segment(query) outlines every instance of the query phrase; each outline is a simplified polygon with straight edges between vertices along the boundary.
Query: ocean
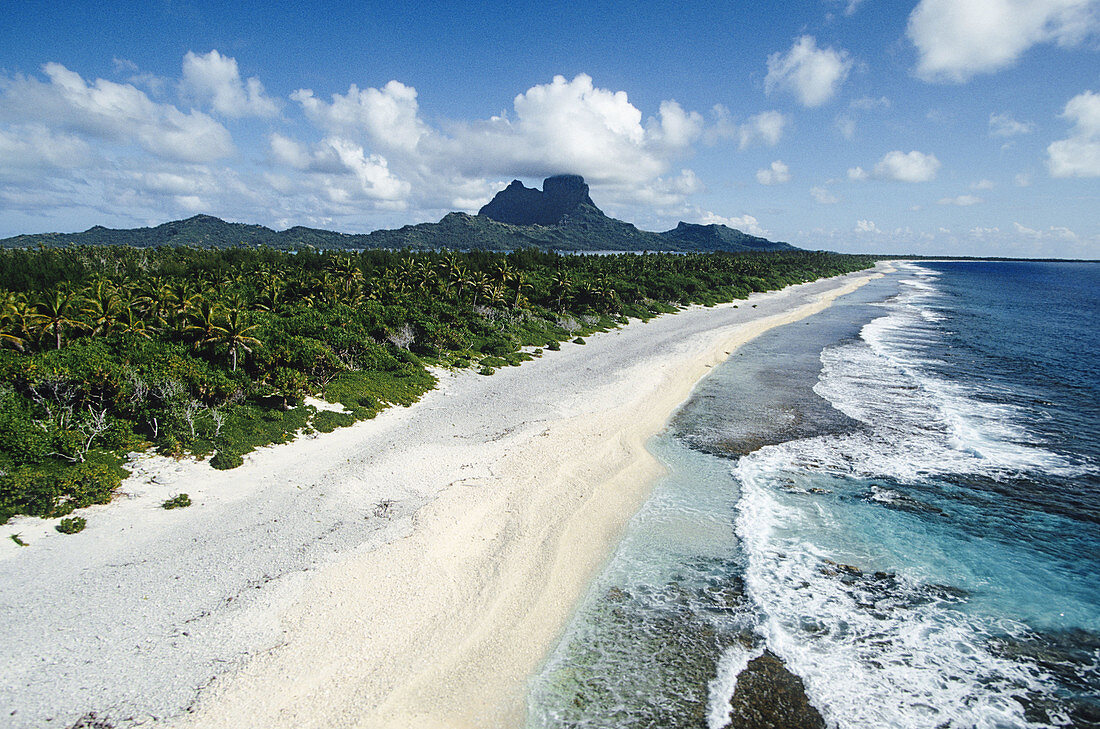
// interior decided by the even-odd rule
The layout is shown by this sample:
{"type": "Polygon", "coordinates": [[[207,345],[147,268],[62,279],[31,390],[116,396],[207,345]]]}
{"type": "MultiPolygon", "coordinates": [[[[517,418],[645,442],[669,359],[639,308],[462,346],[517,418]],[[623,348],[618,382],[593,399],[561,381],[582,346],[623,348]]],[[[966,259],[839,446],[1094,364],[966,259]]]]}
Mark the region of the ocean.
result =
{"type": "Polygon", "coordinates": [[[769,331],[743,347],[702,382],[650,448],[671,470],[639,513],[529,690],[530,727],[705,727],[777,725],[795,727],[1100,727],[1100,265],[1071,263],[907,262],[811,318],[769,331]]]}

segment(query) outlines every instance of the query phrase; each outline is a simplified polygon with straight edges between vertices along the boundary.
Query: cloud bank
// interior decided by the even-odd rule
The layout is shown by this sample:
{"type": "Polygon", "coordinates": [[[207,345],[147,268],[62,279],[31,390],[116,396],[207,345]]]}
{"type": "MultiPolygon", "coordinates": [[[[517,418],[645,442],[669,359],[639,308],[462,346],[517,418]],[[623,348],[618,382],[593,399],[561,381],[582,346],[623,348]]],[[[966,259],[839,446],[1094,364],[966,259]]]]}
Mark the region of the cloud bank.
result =
{"type": "Polygon", "coordinates": [[[1097,0],[921,0],[909,17],[907,35],[918,51],[917,75],[926,80],[962,83],[979,74],[991,73],[1013,65],[1028,50],[1038,44],[1053,43],[1063,47],[1077,46],[1100,29],[1097,0]]]}
{"type": "MultiPolygon", "coordinates": [[[[323,95],[302,87],[282,99],[270,95],[258,77],[244,77],[236,59],[214,50],[184,54],[177,79],[154,77],[129,60],[115,59],[115,72],[128,81],[88,79],[58,63],[45,63],[40,75],[0,77],[0,204],[16,210],[84,210],[82,218],[119,220],[120,215],[142,223],[202,211],[234,219],[266,220],[271,224],[322,225],[402,214],[397,220],[428,219],[446,210],[476,210],[512,178],[538,178],[561,173],[583,174],[608,208],[624,214],[639,210],[652,217],[692,216],[697,209],[686,201],[706,188],[696,173],[680,164],[703,143],[733,142],[739,149],[778,144],[791,120],[779,111],[764,111],[735,120],[726,108],[716,105],[706,117],[668,98],[647,115],[623,91],[599,87],[589,75],[559,76],[518,93],[507,111],[474,120],[429,120],[421,111],[417,89],[394,79],[376,88],[350,85],[346,91],[323,95]],[[227,124],[263,141],[242,155],[227,124]]],[[[772,169],[769,184],[781,182],[786,172],[772,169]]],[[[760,228],[745,218],[743,228],[760,228]]]]}
{"type": "Polygon", "coordinates": [[[228,130],[208,115],[196,110],[185,113],[174,105],[156,102],[134,86],[99,79],[89,84],[78,74],[57,63],[48,63],[43,66],[46,83],[34,78],[21,77],[5,80],[0,87],[0,119],[24,125],[49,127],[59,133],[74,134],[86,139],[139,148],[162,159],[186,162],[210,162],[233,154],[234,147],[228,130]]]}

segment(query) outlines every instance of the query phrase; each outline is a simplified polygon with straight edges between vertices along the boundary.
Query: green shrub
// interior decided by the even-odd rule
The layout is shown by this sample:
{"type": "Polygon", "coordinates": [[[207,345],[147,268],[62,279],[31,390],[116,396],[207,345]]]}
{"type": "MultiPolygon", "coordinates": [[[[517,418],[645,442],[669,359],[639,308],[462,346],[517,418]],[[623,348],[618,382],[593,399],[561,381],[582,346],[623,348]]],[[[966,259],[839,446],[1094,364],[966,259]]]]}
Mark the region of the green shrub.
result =
{"type": "Polygon", "coordinates": [[[481,363],[483,367],[494,368],[492,369],[508,366],[510,363],[505,359],[501,357],[491,356],[481,358],[481,363]]]}
{"type": "Polygon", "coordinates": [[[582,345],[586,344],[585,340],[581,337],[578,337],[573,340],[573,343],[577,344],[582,345]]]}
{"type": "Polygon", "coordinates": [[[556,340],[552,340],[546,345],[546,349],[550,351],[560,351],[560,343],[556,340]]]}
{"type": "Polygon", "coordinates": [[[86,525],[86,520],[81,517],[73,517],[69,518],[63,518],[54,528],[59,532],[65,534],[74,534],[83,530],[86,525]]]}
{"type": "Polygon", "coordinates": [[[218,470],[229,470],[243,465],[243,458],[241,454],[231,449],[225,448],[219,448],[210,460],[211,467],[218,470]]]}
{"type": "Polygon", "coordinates": [[[323,433],[330,433],[338,427],[346,427],[352,425],[355,421],[355,417],[350,413],[343,413],[326,410],[317,413],[312,420],[312,427],[317,431],[323,433]]]}
{"type": "Polygon", "coordinates": [[[187,493],[181,493],[161,503],[163,508],[169,510],[179,508],[184,508],[190,506],[192,502],[187,493]]]}
{"type": "Polygon", "coordinates": [[[491,367],[487,366],[483,366],[478,370],[478,374],[488,376],[494,374],[495,370],[491,367]]]}
{"type": "Polygon", "coordinates": [[[516,350],[516,342],[502,335],[497,335],[481,346],[481,351],[483,354],[501,357],[516,350]]]}
{"type": "Polygon", "coordinates": [[[59,478],[58,487],[63,496],[68,497],[76,508],[109,502],[114,492],[121,485],[121,477],[125,472],[118,468],[113,468],[106,463],[85,462],[72,467],[59,478]]]}
{"type": "Polygon", "coordinates": [[[5,521],[13,515],[19,513],[42,517],[65,516],[76,508],[108,502],[119,485],[125,472],[118,466],[119,458],[110,455],[113,462],[88,462],[69,465],[50,464],[40,467],[22,467],[0,478],[0,514],[5,521]]]}
{"type": "Polygon", "coordinates": [[[4,505],[7,517],[21,513],[33,516],[46,517],[54,514],[61,495],[57,488],[56,474],[34,468],[20,468],[8,474],[0,480],[0,504],[4,505]]]}

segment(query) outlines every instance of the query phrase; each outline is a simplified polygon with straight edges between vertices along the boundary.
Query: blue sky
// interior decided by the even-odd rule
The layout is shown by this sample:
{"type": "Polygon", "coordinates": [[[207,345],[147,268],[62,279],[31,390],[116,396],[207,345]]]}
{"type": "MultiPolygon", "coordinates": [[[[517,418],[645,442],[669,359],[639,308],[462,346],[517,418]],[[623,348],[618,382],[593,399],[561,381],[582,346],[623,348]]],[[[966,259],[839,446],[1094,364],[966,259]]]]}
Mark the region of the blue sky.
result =
{"type": "Polygon", "coordinates": [[[549,173],[583,173],[603,210],[652,231],[673,227],[677,221],[718,222],[804,247],[851,251],[1099,258],[1100,244],[1100,0],[811,0],[762,8],[745,3],[538,3],[268,4],[259,12],[232,3],[173,2],[9,4],[0,34],[0,235],[151,225],[200,213],[280,228],[304,225],[354,232],[438,219],[449,210],[475,211],[513,177],[535,186],[549,173]]]}

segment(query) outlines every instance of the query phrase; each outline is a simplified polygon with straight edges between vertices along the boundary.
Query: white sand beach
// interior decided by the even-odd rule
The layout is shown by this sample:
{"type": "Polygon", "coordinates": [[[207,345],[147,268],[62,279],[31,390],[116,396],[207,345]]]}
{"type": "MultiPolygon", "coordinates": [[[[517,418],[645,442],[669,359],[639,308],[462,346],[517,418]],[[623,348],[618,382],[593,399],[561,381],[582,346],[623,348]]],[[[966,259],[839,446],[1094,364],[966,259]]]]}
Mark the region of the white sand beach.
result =
{"type": "Polygon", "coordinates": [[[524,724],[526,685],[663,469],[644,447],[707,372],[741,344],[772,327],[808,316],[881,273],[865,272],[788,288],[734,304],[690,309],[595,336],[487,378],[468,371],[440,374],[440,386],[412,408],[396,408],[349,428],[256,452],[238,469],[219,473],[206,464],[141,455],[115,503],[83,510],[89,527],[72,537],[54,533],[53,522],[20,517],[0,529],[0,724],[13,727],[69,726],[89,711],[119,727],[136,723],[188,727],[516,727],[524,724]],[[165,512],[159,502],[181,491],[191,495],[192,507],[165,512]]]}

